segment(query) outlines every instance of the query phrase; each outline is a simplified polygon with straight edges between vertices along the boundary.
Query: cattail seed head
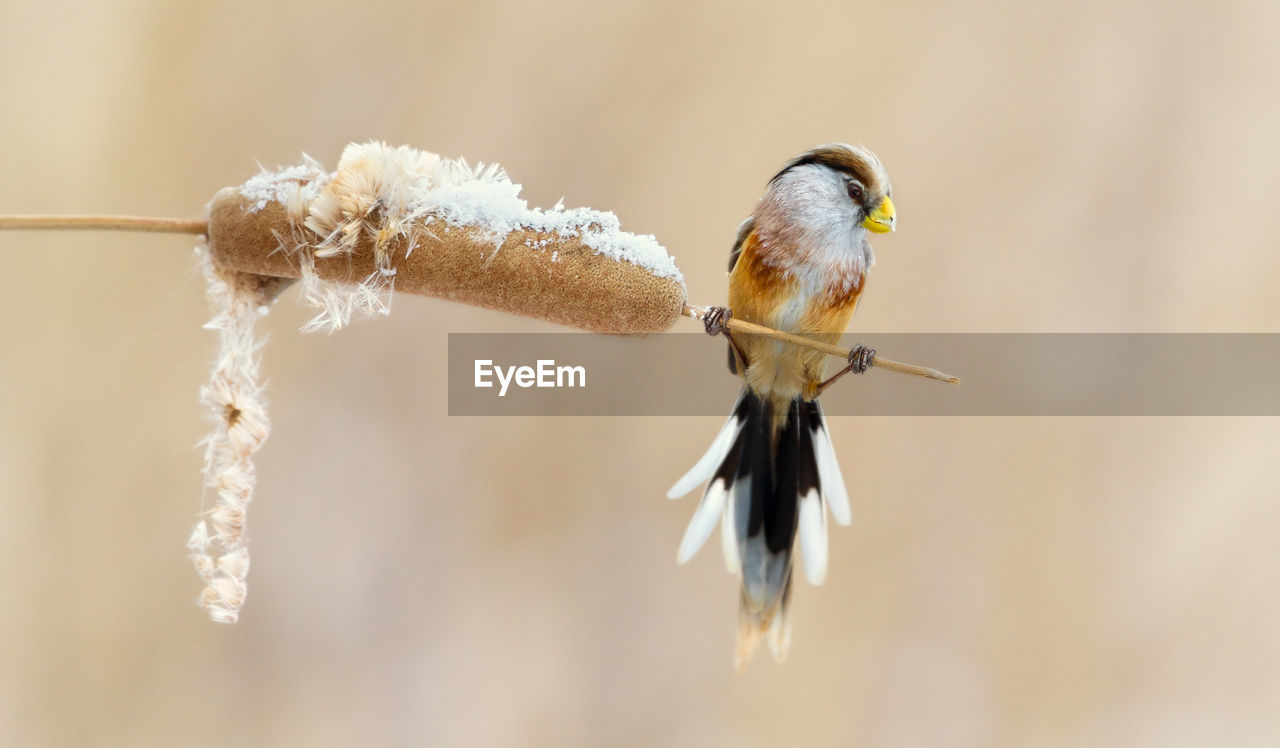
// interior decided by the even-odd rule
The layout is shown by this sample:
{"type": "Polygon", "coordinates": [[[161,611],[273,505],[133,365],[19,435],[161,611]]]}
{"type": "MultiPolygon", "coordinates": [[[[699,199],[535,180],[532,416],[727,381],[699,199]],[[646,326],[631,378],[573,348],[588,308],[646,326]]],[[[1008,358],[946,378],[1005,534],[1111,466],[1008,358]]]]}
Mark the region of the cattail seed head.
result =
{"type": "Polygon", "coordinates": [[[311,327],[333,330],[347,323],[352,314],[386,313],[391,288],[548,320],[596,332],[640,334],[665,330],[680,316],[686,297],[683,279],[668,253],[652,238],[621,232],[615,215],[586,209],[545,211],[528,208],[515,185],[496,166],[472,168],[465,163],[408,148],[371,143],[348,145],[334,174],[323,173],[313,161],[277,172],[261,174],[240,187],[219,191],[210,206],[209,249],[217,265],[254,275],[303,279],[305,299],[323,311],[311,327]]]}
{"type": "Polygon", "coordinates": [[[476,168],[423,151],[370,143],[347,146],[336,171],[328,174],[313,160],[274,172],[263,172],[239,187],[221,190],[210,204],[206,248],[201,255],[214,316],[204,327],[219,335],[219,352],[200,398],[214,420],[214,431],[205,440],[204,485],[215,496],[213,507],[203,512],[187,543],[192,561],[205,586],[199,601],[214,622],[235,623],[245,598],[249,556],[245,541],[246,512],[256,484],[252,458],[271,432],[260,381],[260,342],[253,325],[287,284],[301,278],[303,298],[320,312],[303,330],[337,330],[355,315],[389,314],[392,289],[434,296],[604,333],[643,334],[667,329],[683,312],[686,294],[683,278],[665,249],[652,238],[623,233],[614,214],[584,209],[529,209],[515,184],[495,165],[476,168]]]}

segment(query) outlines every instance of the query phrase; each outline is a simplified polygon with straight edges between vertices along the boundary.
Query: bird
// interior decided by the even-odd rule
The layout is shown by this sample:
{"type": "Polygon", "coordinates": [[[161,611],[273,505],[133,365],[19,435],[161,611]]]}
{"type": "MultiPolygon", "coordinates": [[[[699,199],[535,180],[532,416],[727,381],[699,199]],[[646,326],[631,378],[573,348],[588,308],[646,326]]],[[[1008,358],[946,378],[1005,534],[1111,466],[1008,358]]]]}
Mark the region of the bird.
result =
{"type": "Polygon", "coordinates": [[[730,256],[728,307],[710,307],[703,318],[708,333],[729,338],[729,371],[744,378],[743,387],[730,416],[704,455],[668,492],[669,499],[682,497],[704,482],[708,484],[678,548],[677,561],[683,565],[701,548],[719,521],[726,566],[741,577],[735,664],[742,672],[766,637],[776,661],[783,661],[790,645],[789,601],[797,537],[807,580],[818,586],[825,580],[828,562],[827,513],[841,526],[851,523],[849,498],[817,396],[848,372],[863,373],[874,361],[875,351],[859,344],[851,349],[847,365],[827,378],[825,352],[756,335],[733,334],[726,325],[730,317],[836,344],[850,322],[874,262],[870,234],[895,231],[897,220],[888,174],[878,157],[865,148],[832,142],[795,156],[769,181],[751,216],[740,225],[730,256]]]}

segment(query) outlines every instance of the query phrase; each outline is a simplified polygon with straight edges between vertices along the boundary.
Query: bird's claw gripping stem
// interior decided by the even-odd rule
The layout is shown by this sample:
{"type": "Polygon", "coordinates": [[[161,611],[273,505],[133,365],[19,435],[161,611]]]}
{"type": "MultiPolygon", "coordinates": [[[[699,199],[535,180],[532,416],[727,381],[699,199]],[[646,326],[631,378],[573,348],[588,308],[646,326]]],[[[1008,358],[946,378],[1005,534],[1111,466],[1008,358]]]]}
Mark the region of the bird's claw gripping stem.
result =
{"type": "Polygon", "coordinates": [[[876,350],[865,347],[860,343],[854,346],[850,351],[848,356],[849,370],[857,374],[865,373],[873,364],[876,354],[876,350]]]}
{"type": "Polygon", "coordinates": [[[732,315],[731,309],[724,307],[714,307],[708,307],[703,319],[706,332],[713,337],[722,334],[727,334],[728,330],[727,324],[732,315]]]}

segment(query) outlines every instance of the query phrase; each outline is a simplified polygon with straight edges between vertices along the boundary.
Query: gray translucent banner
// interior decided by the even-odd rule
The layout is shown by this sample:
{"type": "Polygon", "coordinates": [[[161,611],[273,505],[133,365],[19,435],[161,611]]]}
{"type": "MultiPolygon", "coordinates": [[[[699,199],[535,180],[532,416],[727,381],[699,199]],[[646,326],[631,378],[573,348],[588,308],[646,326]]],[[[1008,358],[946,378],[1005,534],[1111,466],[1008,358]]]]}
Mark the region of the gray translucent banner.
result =
{"type": "MultiPolygon", "coordinates": [[[[1088,416],[1213,415],[1280,415],[1280,334],[874,334],[846,335],[845,347],[861,342],[890,359],[932,367],[960,377],[959,386],[875,368],[860,376],[848,375],[821,396],[827,415],[1065,415],[1088,416]]],[[[699,333],[671,333],[635,339],[578,333],[528,334],[454,334],[449,335],[449,414],[454,416],[513,415],[629,416],[726,415],[742,383],[727,370],[726,340],[699,333]]],[[[836,372],[844,362],[831,356],[827,373],[836,372]]]]}

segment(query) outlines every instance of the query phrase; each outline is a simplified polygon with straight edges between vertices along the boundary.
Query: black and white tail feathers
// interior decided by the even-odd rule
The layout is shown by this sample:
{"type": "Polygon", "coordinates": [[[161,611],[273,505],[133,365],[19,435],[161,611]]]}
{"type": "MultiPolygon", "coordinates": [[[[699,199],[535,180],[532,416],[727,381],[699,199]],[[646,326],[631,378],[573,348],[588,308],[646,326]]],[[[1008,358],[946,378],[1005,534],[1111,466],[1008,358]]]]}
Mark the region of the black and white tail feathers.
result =
{"type": "Polygon", "coordinates": [[[781,661],[786,655],[790,637],[788,609],[795,541],[798,533],[806,578],[816,586],[824,581],[827,569],[827,506],[837,524],[849,525],[851,517],[847,493],[818,401],[791,400],[786,414],[775,414],[772,403],[744,387],[730,417],[702,458],[666,495],[679,499],[704,481],[710,481],[679,546],[678,563],[684,563],[698,551],[721,519],[723,553],[728,569],[742,578],[736,661],[740,670],[748,662],[766,633],[775,659],[781,661]]]}

